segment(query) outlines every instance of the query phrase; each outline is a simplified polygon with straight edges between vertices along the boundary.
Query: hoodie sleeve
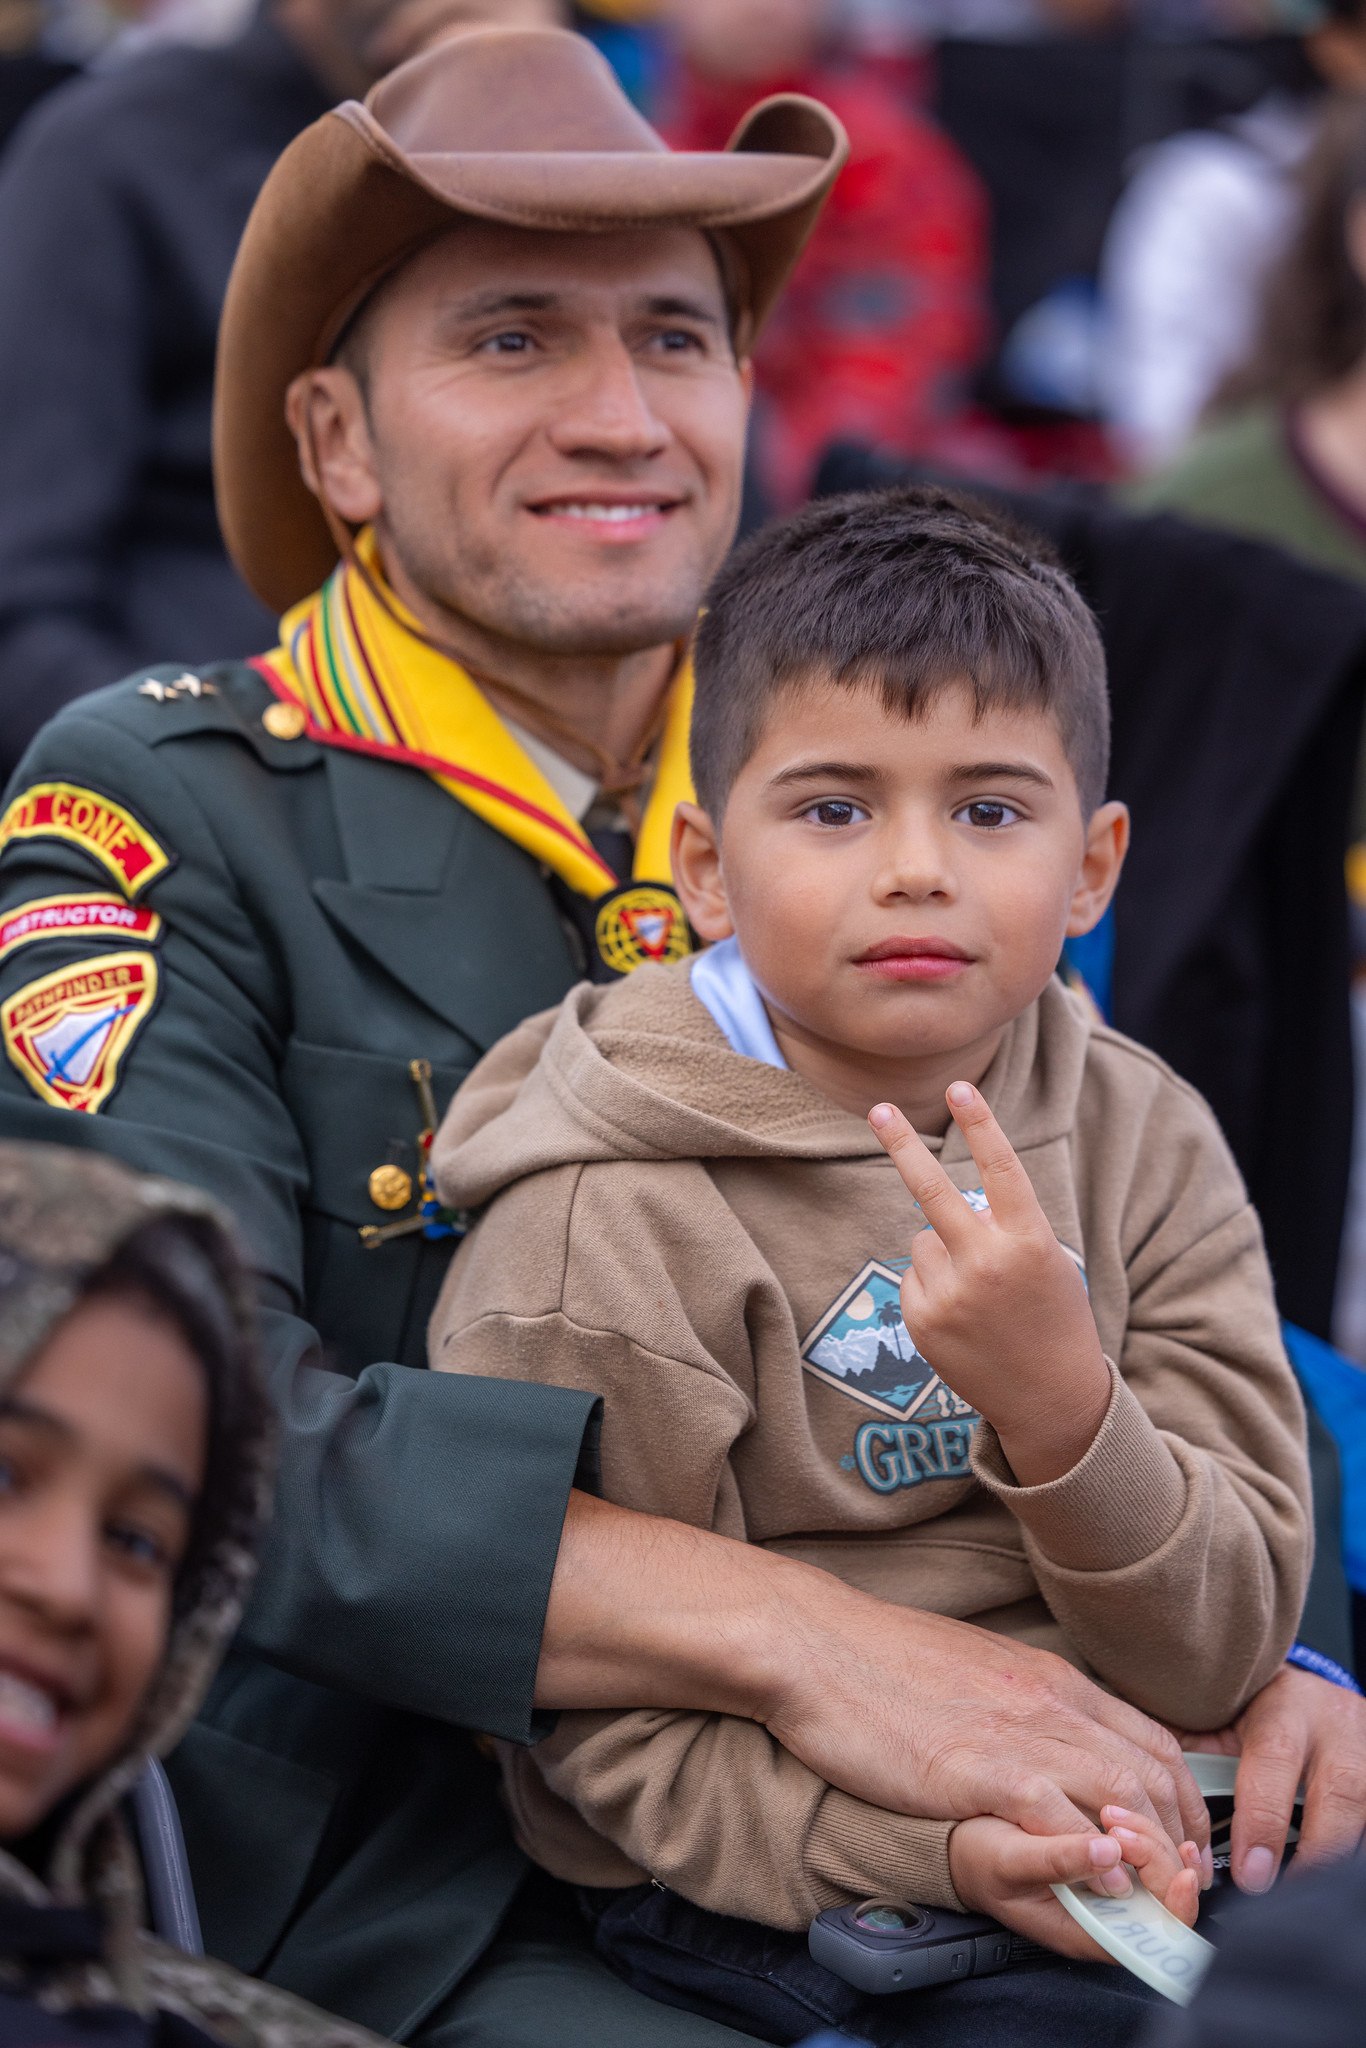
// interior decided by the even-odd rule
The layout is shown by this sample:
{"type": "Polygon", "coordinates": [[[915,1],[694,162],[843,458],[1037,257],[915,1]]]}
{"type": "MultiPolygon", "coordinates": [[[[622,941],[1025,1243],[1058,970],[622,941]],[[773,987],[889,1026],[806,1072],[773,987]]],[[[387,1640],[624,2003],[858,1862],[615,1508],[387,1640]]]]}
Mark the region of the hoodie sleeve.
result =
{"type": "Polygon", "coordinates": [[[1046,1485],[1019,1487],[990,1426],[979,1425],[972,1455],[976,1476],[1021,1523],[1032,1568],[1050,1610],[1097,1674],[1143,1710],[1183,1727],[1224,1727],[1274,1675],[1295,1635],[1313,1554],[1303,1408],[1283,1346],[1259,1223],[1213,1115],[1200,1098],[1142,1050],[1120,1040],[1103,1049],[1082,1103],[1079,1173],[1087,1215],[1087,1255],[1100,1334],[1113,1359],[1111,1400],[1099,1433],[1076,1467],[1046,1485]]]}
{"type": "MultiPolygon", "coordinates": [[[[505,1188],[470,1235],[449,1272],[429,1330],[429,1356],[435,1370],[552,1383],[603,1397],[602,1490],[615,1503],[743,1538],[747,1533],[730,1455],[754,1420],[751,1330],[763,1322],[763,1294],[777,1285],[702,1166],[694,1161],[618,1162],[611,1167],[568,1165],[533,1174],[505,1188]]],[[[563,1713],[553,1734],[532,1751],[501,1744],[505,1780],[522,1847],[552,1873],[585,1884],[630,1885],[648,1873],[706,1908],[797,1929],[830,1903],[891,1888],[931,1903],[957,1906],[948,1870],[949,1823],[884,1813],[826,1785],[754,1722],[706,1713],[563,1713]]]]}

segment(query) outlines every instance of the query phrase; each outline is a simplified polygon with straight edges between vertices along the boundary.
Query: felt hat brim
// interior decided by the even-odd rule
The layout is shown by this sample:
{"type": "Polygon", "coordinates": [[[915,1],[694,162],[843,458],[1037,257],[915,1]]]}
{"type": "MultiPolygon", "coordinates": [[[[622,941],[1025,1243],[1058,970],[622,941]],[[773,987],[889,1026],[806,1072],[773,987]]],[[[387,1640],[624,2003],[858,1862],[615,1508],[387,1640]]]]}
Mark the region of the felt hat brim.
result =
{"type": "Polygon", "coordinates": [[[463,217],[541,231],[601,233],[651,226],[702,228],[728,244],[739,298],[736,345],[747,351],[778,296],[849,150],[843,127],[827,109],[798,95],[773,97],[752,109],[722,153],[672,152],[631,106],[601,56],[585,40],[562,31],[488,30],[443,43],[398,68],[361,103],[347,102],[306,129],[277,160],[250,216],[231,275],[220,328],[214,412],[214,465],[220,524],[233,563],[262,601],[279,614],[318,587],[336,563],[337,549],[317,501],[303,481],[284,406],[288,386],[302,371],[326,361],[342,327],[380,280],[463,217]]]}

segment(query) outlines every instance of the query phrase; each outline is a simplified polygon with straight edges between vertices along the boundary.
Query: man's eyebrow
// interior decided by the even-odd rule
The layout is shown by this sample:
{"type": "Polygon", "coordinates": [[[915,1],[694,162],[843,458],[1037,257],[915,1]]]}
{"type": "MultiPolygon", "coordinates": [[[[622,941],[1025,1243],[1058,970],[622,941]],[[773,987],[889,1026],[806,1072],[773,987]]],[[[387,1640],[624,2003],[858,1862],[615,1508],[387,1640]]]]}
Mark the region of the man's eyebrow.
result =
{"type": "Polygon", "coordinates": [[[550,291],[507,291],[494,289],[451,300],[447,304],[447,312],[457,319],[472,320],[509,314],[551,311],[560,303],[560,295],[550,291]]]}
{"type": "Polygon", "coordinates": [[[768,786],[774,788],[815,780],[868,783],[878,779],[880,771],[874,764],[832,761],[798,763],[779,771],[771,778],[768,786]]]}
{"type": "Polygon", "coordinates": [[[960,765],[950,771],[947,779],[953,784],[967,784],[1005,779],[1027,782],[1043,788],[1052,789],[1054,785],[1052,778],[1040,768],[1027,762],[984,761],[960,765]]]}
{"type": "MultiPolygon", "coordinates": [[[[510,315],[553,311],[564,304],[564,295],[554,291],[494,290],[474,293],[448,302],[448,312],[454,319],[471,321],[510,315]]],[[[716,327],[723,325],[722,316],[702,301],[676,293],[648,296],[642,303],[644,311],[654,318],[681,318],[716,327]]]]}
{"type": "Polygon", "coordinates": [[[645,302],[645,309],[652,317],[667,318],[682,318],[719,328],[723,323],[720,313],[698,300],[676,295],[661,295],[648,298],[645,302]]]}
{"type": "MultiPolygon", "coordinates": [[[[42,1431],[53,1438],[66,1443],[74,1443],[79,1433],[66,1419],[41,1406],[16,1395],[0,1396],[0,1420],[15,1421],[42,1431]]],[[[193,1512],[197,1498],[195,1491],[173,1472],[155,1463],[138,1466],[136,1473],[137,1481],[169,1495],[188,1512],[193,1512]]]]}

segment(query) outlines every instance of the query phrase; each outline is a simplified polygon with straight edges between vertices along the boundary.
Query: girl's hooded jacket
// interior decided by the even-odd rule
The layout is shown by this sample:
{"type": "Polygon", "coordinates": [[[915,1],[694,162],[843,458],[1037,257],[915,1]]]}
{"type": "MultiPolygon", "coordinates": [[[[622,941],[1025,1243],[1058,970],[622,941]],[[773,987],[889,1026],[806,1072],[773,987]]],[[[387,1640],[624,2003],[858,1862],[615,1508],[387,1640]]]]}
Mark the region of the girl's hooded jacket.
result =
{"type": "MultiPolygon", "coordinates": [[[[898,1283],[923,1218],[870,1129],[794,1073],[736,1053],[692,989],[686,961],[603,988],[583,987],[494,1047],[457,1096],[432,1150],[436,1187],[451,1207],[483,1212],[452,1265],[430,1329],[430,1362],[439,1369],[589,1389],[603,1395],[602,1490],[615,1502],[783,1550],[889,1601],[957,1616],[1060,1652],[1148,1711],[1194,1729],[1221,1727],[1273,1676],[1296,1632],[1311,1554],[1303,1411],[1283,1349],[1259,1225],[1213,1115],[1157,1057],[1091,1020],[1057,981],[1009,1027],[982,1086],[1060,1241],[1081,1264],[1112,1377],[1112,1401],[1096,1440],[1075,1468],[1047,1486],[1018,1486],[992,1430],[935,1375],[900,1320],[898,1283]]],[[[825,1785],[753,1723],[704,1713],[568,1713],[536,1750],[503,1749],[505,1776],[522,1845],[554,1874],[595,1886],[631,1885],[647,1874],[710,1909],[796,1928],[832,1902],[882,1891],[952,1906],[945,1822],[883,1813],[825,1785]]],[[[930,1145],[969,1202],[983,1200],[972,1155],[955,1127],[930,1145]]]]}
{"type": "Polygon", "coordinates": [[[240,1616],[254,1570],[254,1547],[270,1497],[271,1453],[268,1402],[255,1383],[255,1319],[245,1267],[226,1213],[206,1196],[171,1181],[133,1173],[109,1158],[45,1144],[0,1143],[0,1393],[7,1391],[88,1283],[141,1227],[165,1216],[187,1220],[216,1271],[231,1320],[235,1369],[250,1377],[252,1397],[238,1401],[231,1443],[219,1421],[218,1466],[223,1475],[209,1521],[201,1517],[177,1583],[168,1646],[135,1728],[97,1779],[76,1794],[46,1849],[41,1876],[20,1857],[0,1848],[0,2005],[31,2043],[105,2042],[109,2048],[206,2048],[204,2033],[231,2048],[378,2048],[375,2035],[211,1960],[187,1956],[143,1932],[142,1871],[123,1817],[123,1800],[151,1758],[170,1751],[194,1715],[240,1616]]]}

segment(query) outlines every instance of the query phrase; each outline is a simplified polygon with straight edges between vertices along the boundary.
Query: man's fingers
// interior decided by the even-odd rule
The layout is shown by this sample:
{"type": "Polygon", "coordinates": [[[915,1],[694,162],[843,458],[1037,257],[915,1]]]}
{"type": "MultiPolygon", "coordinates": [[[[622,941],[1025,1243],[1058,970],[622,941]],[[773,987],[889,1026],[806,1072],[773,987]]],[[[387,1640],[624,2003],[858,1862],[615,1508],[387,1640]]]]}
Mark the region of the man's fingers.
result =
{"type": "Polygon", "coordinates": [[[1281,1864],[1297,1788],[1305,1762],[1305,1743],[1302,1732],[1281,1722],[1251,1731],[1239,1763],[1231,1841],[1231,1870],[1236,1883],[1245,1891],[1257,1894],[1268,1890],[1281,1864]]]}
{"type": "Polygon", "coordinates": [[[896,1166],[902,1180],[943,1242],[952,1251],[956,1243],[968,1243],[976,1220],[959,1191],[929,1151],[902,1112],[890,1103],[876,1105],[869,1114],[869,1123],[896,1166]]]}
{"type": "Polygon", "coordinates": [[[1029,1178],[981,1093],[965,1082],[956,1082],[946,1092],[950,1110],[969,1147],[982,1178],[983,1188],[996,1221],[1007,1227],[1025,1225],[1037,1221],[1043,1214],[1029,1178]]]}
{"type": "MultiPolygon", "coordinates": [[[[1162,1823],[1174,1841],[1193,1839],[1202,1851],[1210,1845],[1210,1821],[1208,1808],[1182,1755],[1182,1743],[1174,1733],[1120,1699],[1103,1693],[1097,1702],[1093,1694],[1087,1696],[1097,1719],[1132,1746],[1137,1753],[1136,1767],[1162,1823]]],[[[1197,1738],[1189,1746],[1197,1749],[1202,1745],[1197,1738]]]]}
{"type": "Polygon", "coordinates": [[[1366,1831],[1366,1705],[1358,1696],[1342,1694],[1355,1724],[1354,1741],[1344,1740],[1326,1752],[1316,1745],[1311,1754],[1306,1776],[1306,1792],[1296,1865],[1336,1860],[1355,1853],[1366,1831]]]}

